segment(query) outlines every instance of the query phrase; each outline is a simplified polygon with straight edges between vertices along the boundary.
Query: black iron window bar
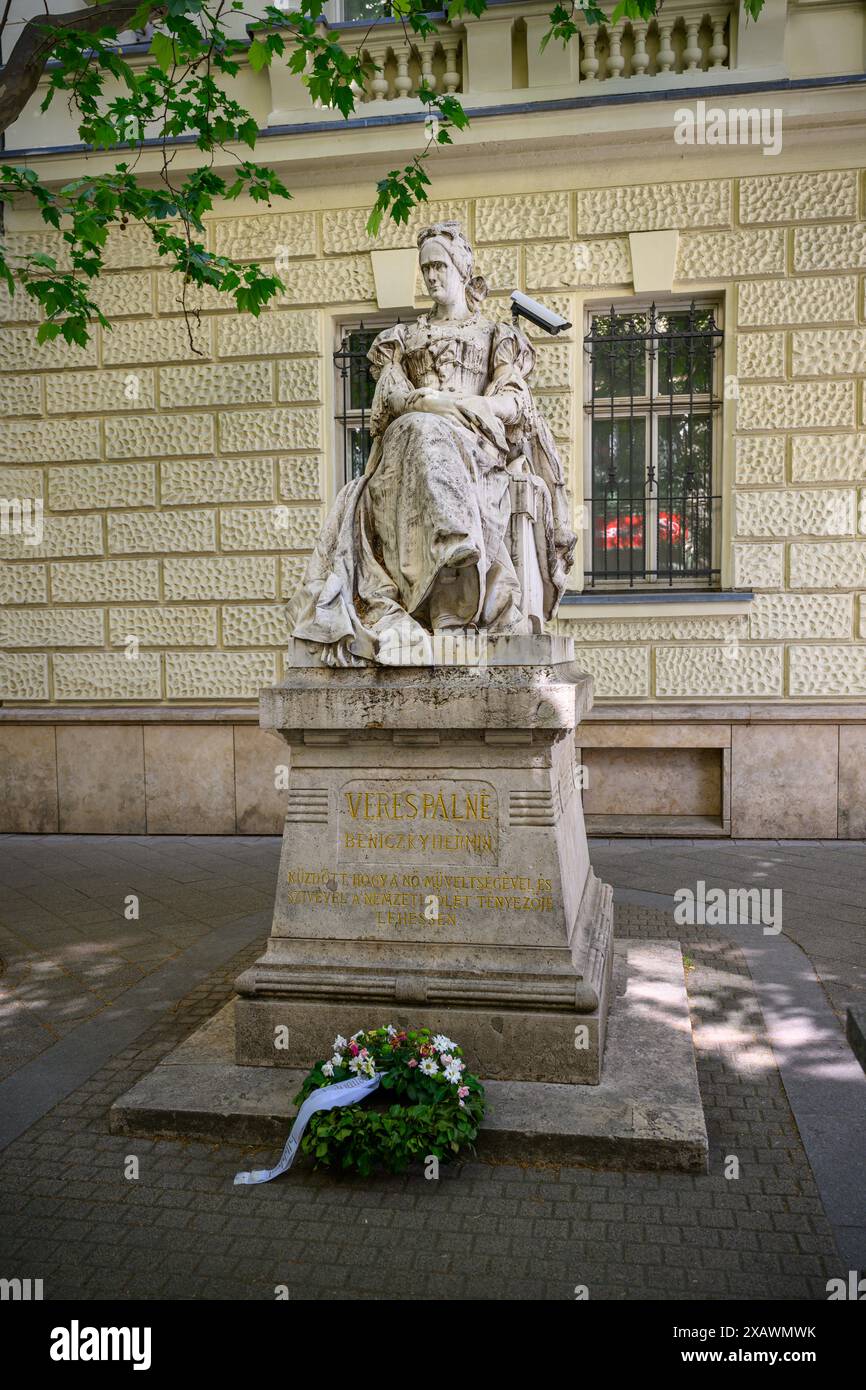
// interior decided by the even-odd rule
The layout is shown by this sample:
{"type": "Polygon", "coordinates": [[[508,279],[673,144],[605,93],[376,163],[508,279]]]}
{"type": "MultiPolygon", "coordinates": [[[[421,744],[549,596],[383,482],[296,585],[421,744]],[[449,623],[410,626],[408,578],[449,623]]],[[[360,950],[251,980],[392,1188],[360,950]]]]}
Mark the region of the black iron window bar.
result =
{"type": "Polygon", "coordinates": [[[342,440],[342,475],[344,484],[363,474],[372,443],[369,428],[369,414],[375,388],[367,352],[375,337],[383,330],[384,324],[367,325],[363,321],[344,327],[340,344],[334,354],[337,385],[337,406],[336,421],[342,440]]]}
{"type": "Polygon", "coordinates": [[[713,587],[720,581],[716,556],[721,498],[713,493],[714,459],[721,401],[715,390],[723,332],[716,325],[712,307],[691,305],[619,311],[593,314],[591,329],[583,341],[589,360],[589,445],[591,460],[591,495],[586,498],[585,586],[624,587],[666,585],[713,587]]]}

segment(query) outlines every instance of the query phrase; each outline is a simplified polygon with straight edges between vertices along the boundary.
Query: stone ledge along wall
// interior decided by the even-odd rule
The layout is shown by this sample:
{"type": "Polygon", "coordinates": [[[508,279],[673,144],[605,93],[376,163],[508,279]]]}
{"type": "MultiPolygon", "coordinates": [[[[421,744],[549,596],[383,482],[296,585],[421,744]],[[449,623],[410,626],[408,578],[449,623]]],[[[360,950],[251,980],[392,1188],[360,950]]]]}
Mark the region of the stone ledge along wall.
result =
{"type": "MultiPolygon", "coordinates": [[[[135,227],[113,235],[97,297],[114,326],[81,349],[55,343],[37,346],[29,300],[0,299],[0,497],[44,499],[44,539],[38,547],[0,534],[0,698],[7,707],[165,705],[255,705],[260,687],[279,679],[286,634],[284,604],[299,579],[337,478],[332,369],[336,321],[376,311],[375,284],[365,225],[369,188],[322,191],[322,203],[353,197],[358,206],[215,217],[208,228],[213,249],[269,265],[278,257],[288,293],[258,320],[234,313],[230,299],[204,293],[192,352],[178,299],[179,285],[135,227]],[[127,657],[130,637],[138,640],[137,660],[127,657]]],[[[679,228],[675,293],[726,293],[726,368],[736,373],[739,399],[724,401],[724,582],[756,592],[744,616],[579,618],[579,609],[562,610],[559,629],[573,635],[600,702],[842,701],[866,697],[866,435],[864,431],[866,229],[862,170],[842,169],[439,200],[406,228],[384,227],[376,247],[412,246],[418,222],[457,216],[467,227],[493,292],[491,311],[508,316],[508,292],[517,285],[552,304],[576,324],[564,338],[539,337],[535,385],[569,470],[577,510],[581,502],[582,408],[579,361],[583,303],[621,297],[633,284],[628,232],[679,228]]],[[[5,235],[10,251],[59,250],[53,235],[19,219],[5,235]]]]}

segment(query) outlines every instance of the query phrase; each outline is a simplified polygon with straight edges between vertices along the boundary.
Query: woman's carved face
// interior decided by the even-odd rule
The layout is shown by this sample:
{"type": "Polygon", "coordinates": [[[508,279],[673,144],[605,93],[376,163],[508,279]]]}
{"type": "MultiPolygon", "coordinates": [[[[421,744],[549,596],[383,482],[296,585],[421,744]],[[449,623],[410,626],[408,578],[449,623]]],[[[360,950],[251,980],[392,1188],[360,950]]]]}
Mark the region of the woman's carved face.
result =
{"type": "Polygon", "coordinates": [[[463,282],[455,265],[439,242],[432,240],[422,246],[419,258],[422,273],[428,293],[437,304],[444,305],[453,304],[465,296],[463,282]]]}

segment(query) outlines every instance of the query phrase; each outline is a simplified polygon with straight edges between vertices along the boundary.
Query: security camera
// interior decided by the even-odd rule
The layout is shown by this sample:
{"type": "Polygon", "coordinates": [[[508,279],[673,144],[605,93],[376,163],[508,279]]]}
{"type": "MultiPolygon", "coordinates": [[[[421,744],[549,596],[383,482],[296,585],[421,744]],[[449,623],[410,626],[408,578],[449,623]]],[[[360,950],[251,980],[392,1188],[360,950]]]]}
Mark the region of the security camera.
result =
{"type": "Polygon", "coordinates": [[[551,334],[557,334],[571,327],[571,323],[544,305],[519,291],[515,290],[511,295],[511,306],[514,319],[521,315],[536,326],[551,334]]]}

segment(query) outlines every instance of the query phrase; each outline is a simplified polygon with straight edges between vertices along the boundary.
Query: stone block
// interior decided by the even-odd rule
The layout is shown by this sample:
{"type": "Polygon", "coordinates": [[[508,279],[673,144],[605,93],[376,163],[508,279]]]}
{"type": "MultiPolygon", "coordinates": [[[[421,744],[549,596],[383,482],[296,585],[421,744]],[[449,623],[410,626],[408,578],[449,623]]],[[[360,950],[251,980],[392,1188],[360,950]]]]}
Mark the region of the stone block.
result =
{"type": "Polygon", "coordinates": [[[283,306],[330,304],[375,304],[375,284],[369,253],[361,255],[329,258],[323,261],[298,261],[282,278],[286,288],[285,294],[279,297],[277,303],[283,306]]]}
{"type": "Polygon", "coordinates": [[[289,449],[318,449],[321,445],[322,421],[320,408],[298,407],[254,411],[236,410],[219,416],[220,441],[223,449],[228,452],[267,451],[271,452],[289,449]]]}
{"type": "Polygon", "coordinates": [[[85,654],[56,653],[53,657],[54,693],[57,700],[91,701],[160,700],[162,696],[161,661],[159,654],[140,652],[136,659],[129,659],[125,653],[103,652],[89,652],[85,654]]]}
{"type": "Polygon", "coordinates": [[[0,604],[5,605],[43,603],[47,600],[47,566],[39,564],[27,564],[18,563],[0,565],[0,604]]]}
{"type": "Polygon", "coordinates": [[[826,381],[760,385],[740,384],[737,408],[737,428],[743,430],[789,429],[798,430],[818,428],[843,429],[852,427],[856,422],[856,405],[855,386],[853,382],[826,381]]]}
{"type": "Polygon", "coordinates": [[[839,783],[838,806],[838,834],[841,839],[866,839],[866,727],[853,725],[841,725],[839,729],[839,783]]]}
{"type": "Polygon", "coordinates": [[[857,213],[857,170],[831,171],[748,177],[739,179],[740,220],[744,223],[794,223],[802,221],[819,221],[846,216],[855,217],[857,213]]]}
{"type": "MultiPolygon", "coordinates": [[[[834,838],[836,834],[837,794],[838,729],[830,725],[802,723],[785,725],[759,724],[733,727],[731,762],[731,835],[746,839],[785,839],[834,838]]],[[[783,883],[767,883],[767,887],[784,887],[783,883]]]]}
{"type": "Polygon", "coordinates": [[[53,726],[0,724],[0,834],[55,834],[58,829],[58,818],[55,731],[53,726]]]}
{"type": "Polygon", "coordinates": [[[6,654],[0,651],[0,700],[9,701],[34,701],[45,700],[49,697],[47,659],[44,655],[25,653],[6,654]]]}
{"type": "Polygon", "coordinates": [[[512,240],[520,242],[535,239],[568,238],[570,234],[570,211],[571,195],[567,192],[548,192],[489,197],[476,199],[476,242],[505,241],[512,240]]]}
{"type": "Polygon", "coordinates": [[[171,319],[167,320],[124,321],[113,324],[109,330],[102,328],[102,360],[106,366],[144,363],[161,364],[174,361],[198,360],[198,354],[211,357],[211,323],[206,320],[199,323],[171,319]],[[190,342],[190,328],[192,333],[192,346],[190,342]]]}
{"type": "Polygon", "coordinates": [[[121,607],[111,608],[109,616],[109,637],[111,646],[124,646],[130,637],[137,638],[141,647],[215,647],[217,643],[217,609],[213,606],[178,605],[157,607],[151,606],[121,607]]]}
{"type": "Polygon", "coordinates": [[[655,653],[655,693],[660,698],[717,697],[744,696],[763,697],[782,696],[782,648],[777,646],[749,646],[734,642],[725,646],[708,645],[694,648],[658,647],[655,653]]]}
{"type": "MultiPolygon", "coordinates": [[[[252,215],[215,221],[215,245],[217,254],[240,260],[272,261],[278,257],[295,257],[316,256],[316,214],[312,212],[283,213],[252,215]]],[[[294,268],[285,275],[293,274],[294,268]]]]}
{"type": "Polygon", "coordinates": [[[805,543],[793,543],[790,548],[790,583],[792,588],[839,589],[852,589],[866,584],[866,541],[849,541],[845,542],[805,543]]]}
{"type": "Polygon", "coordinates": [[[42,540],[37,544],[30,544],[28,536],[22,533],[5,535],[0,535],[0,560],[32,560],[40,558],[87,556],[101,555],[103,551],[102,525],[100,516],[59,516],[44,515],[42,519],[42,540]]]}
{"type": "Polygon", "coordinates": [[[264,312],[256,320],[247,314],[218,319],[216,329],[218,355],[223,358],[255,356],[275,357],[286,354],[305,353],[318,353],[321,349],[321,313],[316,309],[302,311],[274,310],[264,312]]]}
{"type": "Polygon", "coordinates": [[[239,834],[273,835],[282,833],[288,801],[287,778],[290,752],[284,741],[272,732],[255,727],[238,724],[234,726],[234,747],[237,830],[239,834]]]}
{"type": "Polygon", "coordinates": [[[866,697],[866,646],[848,645],[827,645],[791,646],[789,656],[789,694],[794,698],[866,697]]]}
{"type": "Polygon", "coordinates": [[[279,460],[279,497],[286,500],[319,500],[322,496],[322,458],[318,455],[311,456],[289,456],[279,460]]]}
{"type": "Polygon", "coordinates": [[[247,551],[281,549],[312,549],[321,530],[322,516],[320,507],[288,506],[222,509],[220,523],[222,547],[227,551],[247,551]]]}
{"type": "Polygon", "coordinates": [[[756,378],[776,378],[785,376],[785,332],[760,332],[741,332],[736,335],[737,375],[739,379],[756,378]]]}
{"type": "MultiPolygon", "coordinates": [[[[206,454],[212,452],[215,443],[213,417],[207,414],[135,416],[107,418],[105,422],[106,452],[108,458],[129,458],[175,456],[183,457],[189,454],[206,454]]],[[[63,422],[65,426],[79,422],[63,422]]]]}
{"type": "Polygon", "coordinates": [[[273,398],[273,374],[270,362],[234,362],[227,364],[209,364],[194,366],[175,366],[159,369],[160,403],[162,409],[184,408],[191,406],[269,403],[273,398]]]}
{"type": "Polygon", "coordinates": [[[143,739],[141,725],[57,726],[57,776],[60,832],[66,834],[144,834],[146,829],[144,783],[143,739]]]}
{"type": "Polygon", "coordinates": [[[761,640],[841,638],[850,638],[852,634],[852,616],[853,596],[844,594],[756,594],[750,609],[749,634],[752,639],[761,640]]]}
{"type": "Polygon", "coordinates": [[[846,270],[866,269],[866,222],[852,224],[838,223],[829,225],[798,227],[794,233],[794,254],[793,263],[795,271],[846,270]]]}
{"type": "Polygon", "coordinates": [[[592,676],[594,699],[609,698],[619,699],[640,698],[649,695],[649,648],[628,648],[612,646],[601,646],[593,647],[581,645],[576,659],[581,669],[592,676]]]}
{"type": "Polygon", "coordinates": [[[72,465],[48,469],[48,498],[51,509],[55,511],[153,506],[156,501],[155,466],[148,463],[115,464],[72,465]]]}
{"type": "Polygon", "coordinates": [[[749,589],[775,589],[784,587],[784,544],[735,544],[733,548],[734,562],[734,584],[736,588],[749,589]]]}
{"type": "Polygon", "coordinates": [[[319,402],[322,398],[321,371],[319,358],[299,358],[280,362],[277,368],[278,389],[277,394],[279,400],[285,402],[319,402]]]}
{"type": "Polygon", "coordinates": [[[857,434],[809,435],[798,434],[792,441],[792,481],[799,482],[861,481],[866,475],[866,432],[857,434]]]}
{"type": "Polygon", "coordinates": [[[680,237],[676,273],[677,281],[731,279],[764,275],[783,274],[786,268],[786,231],[780,228],[755,231],[741,231],[683,233],[680,237]]]}
{"type": "Polygon", "coordinates": [[[164,725],[144,725],[145,780],[148,834],[188,834],[193,825],[197,834],[227,835],[235,833],[234,768],[233,735],[231,726],[164,725]]]}
{"type": "Polygon", "coordinates": [[[273,646],[283,648],[286,642],[287,624],[285,609],[281,603],[264,604],[238,604],[225,606],[222,611],[222,626],[223,642],[226,647],[264,647],[273,646]]]}
{"type": "Polygon", "coordinates": [[[857,281],[855,276],[814,277],[745,281],[739,287],[737,324],[742,327],[813,324],[844,324],[856,322],[857,313],[857,281]]]}
{"type": "Polygon", "coordinates": [[[731,186],[728,180],[711,180],[608,187],[577,192],[577,235],[689,227],[729,227],[731,222],[731,186]]]}
{"type": "Polygon", "coordinates": [[[167,460],[161,466],[161,499],[164,504],[174,505],[183,504],[233,502],[272,502],[274,495],[274,458],[234,459],[229,460],[221,459],[203,459],[176,461],[167,460]]]}
{"type": "Polygon", "coordinates": [[[632,267],[627,238],[608,238],[573,242],[531,244],[526,247],[526,283],[529,290],[618,286],[630,285],[632,280],[632,267]]]}
{"type": "Polygon", "coordinates": [[[119,512],[108,516],[108,549],[113,554],[212,551],[216,548],[215,514],[212,510],[181,509],[176,511],[119,512]]]}
{"type": "Polygon", "coordinates": [[[866,373],[866,328],[848,329],[795,330],[792,334],[792,373],[794,377],[817,377],[842,376],[857,373],[866,373]]]}
{"type": "Polygon", "coordinates": [[[213,650],[205,652],[168,652],[165,656],[167,698],[180,700],[197,699],[255,699],[262,687],[273,681],[276,674],[276,656],[269,652],[226,652],[213,650]]]}
{"type": "Polygon", "coordinates": [[[739,536],[768,537],[824,536],[853,535],[855,528],[854,493],[847,489],[787,489],[779,491],[740,491],[735,496],[735,533],[739,536]]]}
{"type": "Polygon", "coordinates": [[[104,643],[104,626],[102,610],[96,609],[63,609],[59,608],[37,609],[31,607],[23,609],[0,611],[0,647],[102,647],[104,643]]]}
{"type": "Polygon", "coordinates": [[[51,592],[55,602],[79,603],[122,602],[126,601],[143,602],[157,600],[159,596],[159,561],[155,559],[136,561],[104,560],[100,562],[53,564],[51,568],[51,592]]]}
{"type": "Polygon", "coordinates": [[[91,372],[66,372],[48,375],[45,380],[47,413],[52,414],[112,412],[126,410],[149,410],[155,406],[153,369],[137,367],[113,371],[104,369],[91,372]]]}
{"type": "Polygon", "coordinates": [[[219,558],[192,558],[168,559],[164,561],[165,599],[172,601],[264,599],[276,597],[276,560],[266,557],[249,557],[219,558]]]}
{"type": "Polygon", "coordinates": [[[76,461],[98,459],[101,454],[98,420],[42,420],[29,422],[0,422],[0,453],[6,462],[30,464],[40,462],[76,461]]]}
{"type": "Polygon", "coordinates": [[[584,806],[586,815],[619,814],[626,808],[633,815],[710,816],[720,819],[722,807],[722,779],[721,756],[718,749],[613,747],[595,748],[582,747],[581,755],[586,771],[584,806]]]}
{"type": "Polygon", "coordinates": [[[355,252],[367,252],[374,244],[376,249],[388,249],[402,247],[415,247],[417,235],[422,226],[445,220],[456,220],[466,227],[469,217],[469,204],[464,200],[436,201],[422,205],[411,212],[407,221],[399,224],[386,217],[373,242],[365,229],[370,210],[366,205],[356,208],[327,210],[322,213],[324,251],[327,257],[355,252]]]}

